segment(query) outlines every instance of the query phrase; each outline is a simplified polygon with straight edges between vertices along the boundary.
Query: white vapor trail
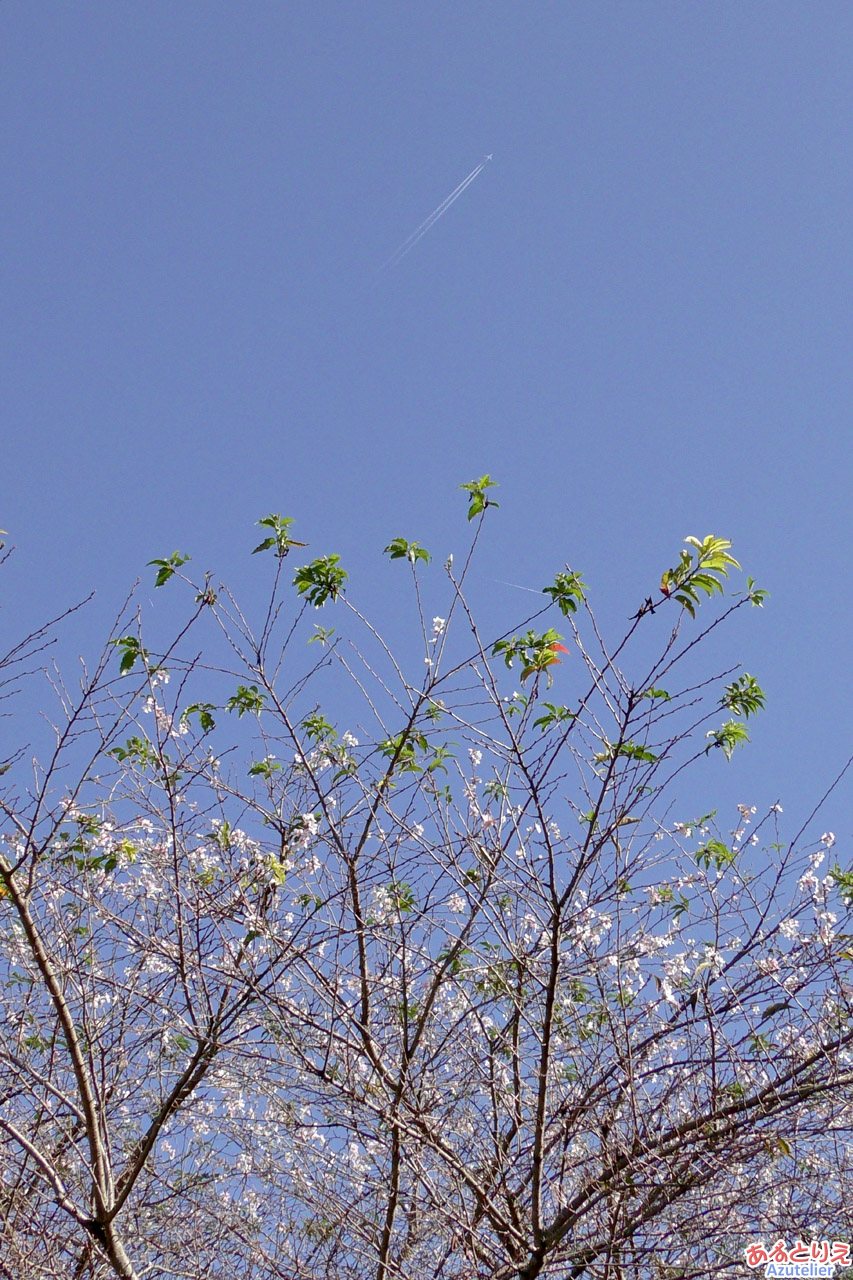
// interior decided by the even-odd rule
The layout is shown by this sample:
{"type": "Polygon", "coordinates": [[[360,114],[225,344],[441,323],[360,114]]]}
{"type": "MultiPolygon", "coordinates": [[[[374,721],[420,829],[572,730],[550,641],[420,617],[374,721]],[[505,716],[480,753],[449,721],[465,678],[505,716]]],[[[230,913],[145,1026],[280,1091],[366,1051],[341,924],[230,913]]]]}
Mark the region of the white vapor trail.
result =
{"type": "Polygon", "coordinates": [[[486,160],[479,163],[471,172],[454,190],[416,229],[397,249],[379,270],[385,270],[397,265],[415,246],[420,240],[461,195],[464,191],[476,178],[485,167],[486,160]]]}

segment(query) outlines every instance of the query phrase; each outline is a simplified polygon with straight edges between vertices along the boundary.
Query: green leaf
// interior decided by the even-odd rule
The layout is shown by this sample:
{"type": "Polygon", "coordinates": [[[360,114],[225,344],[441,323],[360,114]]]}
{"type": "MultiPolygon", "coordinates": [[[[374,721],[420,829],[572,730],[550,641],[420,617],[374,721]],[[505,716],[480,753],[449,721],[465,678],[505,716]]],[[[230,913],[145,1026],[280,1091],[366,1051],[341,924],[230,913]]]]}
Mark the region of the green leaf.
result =
{"type": "Polygon", "coordinates": [[[281,764],[266,757],[264,760],[253,762],[248,771],[249,776],[262,776],[270,779],[274,772],[282,768],[281,764]]]}
{"type": "Polygon", "coordinates": [[[212,714],[217,709],[214,703],[195,703],[187,707],[181,718],[182,723],[189,723],[190,717],[194,714],[198,716],[200,729],[205,734],[215,729],[215,721],[212,714]]]}
{"type": "Polygon", "coordinates": [[[564,723],[578,718],[567,706],[559,706],[546,701],[541,704],[546,711],[533,722],[534,726],[545,730],[555,724],[564,723]]]}
{"type": "Polygon", "coordinates": [[[417,750],[426,753],[429,749],[429,744],[425,735],[416,733],[407,734],[404,732],[381,741],[378,745],[382,755],[393,762],[396,769],[401,772],[419,773],[424,771],[424,764],[418,759],[417,750]]]}
{"type": "Polygon", "coordinates": [[[217,598],[217,594],[210,584],[210,574],[205,577],[205,588],[195,596],[195,603],[210,606],[216,603],[217,598]]]}
{"type": "Polygon", "coordinates": [[[155,579],[155,588],[161,587],[173,576],[177,569],[189,561],[191,557],[182,555],[179,551],[175,551],[171,556],[165,559],[154,559],[148,562],[148,566],[158,566],[158,572],[155,579]]]}
{"type": "Polygon", "coordinates": [[[277,513],[273,513],[256,522],[259,527],[270,529],[272,533],[253,549],[252,555],[268,550],[274,550],[279,559],[283,559],[294,546],[303,547],[309,544],[291,539],[288,533],[294,518],[284,517],[277,513]]]}
{"type": "Polygon", "coordinates": [[[696,852],[695,856],[697,864],[709,869],[712,863],[718,871],[732,863],[735,857],[735,852],[718,839],[712,839],[702,848],[696,852]]]}
{"type": "Polygon", "coordinates": [[[575,613],[579,605],[584,599],[585,584],[579,574],[567,570],[557,574],[553,584],[543,589],[543,594],[549,594],[564,616],[575,613]]]}
{"type": "Polygon", "coordinates": [[[315,607],[320,607],[330,600],[335,601],[340,593],[348,576],[339,563],[340,558],[336,553],[321,558],[297,570],[292,582],[299,594],[304,596],[315,607]]]}
{"type": "Polygon", "coordinates": [[[333,725],[321,714],[318,712],[310,714],[303,719],[300,726],[310,739],[315,743],[320,742],[332,742],[336,740],[337,733],[333,725]]]}
{"type": "Polygon", "coordinates": [[[285,883],[286,879],[286,865],[273,855],[270,855],[268,866],[271,873],[275,881],[280,885],[285,883]]]}
{"type": "Polygon", "coordinates": [[[127,740],[124,747],[118,746],[109,750],[108,754],[114,757],[117,761],[122,762],[126,761],[139,764],[143,770],[157,761],[157,754],[151,742],[146,738],[139,736],[133,736],[127,740]]]}
{"type": "Polygon", "coordinates": [[[847,908],[853,905],[853,871],[843,871],[837,863],[831,868],[830,873],[837,887],[842,901],[847,908]]]}
{"type": "Polygon", "coordinates": [[[649,749],[631,741],[626,741],[619,744],[616,754],[622,756],[642,762],[656,762],[659,757],[649,749]]]}
{"type": "Polygon", "coordinates": [[[469,494],[469,506],[467,516],[469,522],[490,507],[498,508],[499,504],[489,497],[486,491],[492,487],[497,487],[496,483],[487,474],[467,484],[458,486],[469,494]]]}
{"type": "Polygon", "coordinates": [[[414,565],[418,560],[428,564],[432,559],[430,553],[416,542],[408,542],[405,538],[400,537],[392,540],[389,545],[385,547],[384,551],[391,559],[406,558],[414,565]]]}
{"type": "Polygon", "coordinates": [[[515,691],[511,699],[504,699],[507,717],[522,716],[528,705],[529,701],[528,697],[523,694],[515,691]]]}
{"type": "Polygon", "coordinates": [[[659,759],[658,755],[647,748],[631,741],[626,741],[618,744],[607,744],[605,751],[597,754],[592,758],[598,763],[604,763],[619,757],[625,757],[642,762],[654,763],[659,759]]]}
{"type": "Polygon", "coordinates": [[[517,658],[522,664],[521,680],[523,684],[532,675],[547,673],[549,688],[552,682],[550,668],[561,661],[558,654],[569,652],[561,642],[563,637],[553,629],[548,629],[545,633],[538,634],[531,630],[525,634],[496,642],[491,651],[493,657],[503,657],[506,666],[511,669],[517,658]]]}
{"type": "Polygon", "coordinates": [[[458,944],[448,944],[438,953],[437,958],[438,963],[446,966],[446,972],[449,976],[456,977],[463,971],[466,959],[474,953],[468,948],[462,948],[454,952],[454,947],[458,944]]]}
{"type": "Polygon", "coordinates": [[[391,897],[391,901],[398,911],[407,913],[413,910],[416,904],[414,893],[410,885],[406,882],[396,882],[392,881],[388,888],[391,897]]]}
{"type": "Polygon", "coordinates": [[[144,649],[136,636],[130,635],[111,641],[111,644],[119,649],[121,653],[120,668],[120,673],[125,674],[132,670],[137,660],[147,663],[148,651],[144,649]]]}
{"type": "Polygon", "coordinates": [[[747,581],[747,597],[752,604],[757,607],[762,607],[769,595],[768,591],[756,587],[752,578],[748,576],[747,581]]]}
{"type": "Polygon", "coordinates": [[[745,672],[741,677],[726,687],[721,702],[721,706],[747,718],[765,706],[766,696],[755,679],[745,672]]]}
{"type": "Polygon", "coordinates": [[[314,626],[315,634],[306,642],[310,644],[318,642],[324,645],[329,645],[332,637],[336,634],[336,629],[332,628],[324,628],[316,624],[314,626]]]}
{"type": "Polygon", "coordinates": [[[440,769],[447,774],[448,770],[445,760],[456,758],[447,746],[431,747],[431,757],[426,765],[427,772],[433,773],[440,769]]]}
{"type": "Polygon", "coordinates": [[[247,686],[239,685],[235,694],[227,701],[225,709],[230,712],[237,711],[240,719],[245,713],[249,712],[259,715],[266,699],[266,694],[262,693],[256,685],[247,686]]]}
{"type": "Polygon", "coordinates": [[[736,745],[743,745],[749,741],[749,734],[745,724],[732,720],[727,722],[718,729],[709,731],[705,736],[711,740],[705,750],[706,755],[714,747],[720,747],[728,760],[730,761],[736,745]]]}
{"type": "Polygon", "coordinates": [[[729,553],[731,541],[710,535],[701,540],[691,535],[685,539],[686,546],[694,550],[681,550],[679,562],[674,568],[665,571],[661,580],[661,591],[664,596],[674,598],[693,618],[702,594],[711,597],[714,593],[723,594],[722,580],[727,577],[730,568],[740,568],[739,563],[729,553]]]}

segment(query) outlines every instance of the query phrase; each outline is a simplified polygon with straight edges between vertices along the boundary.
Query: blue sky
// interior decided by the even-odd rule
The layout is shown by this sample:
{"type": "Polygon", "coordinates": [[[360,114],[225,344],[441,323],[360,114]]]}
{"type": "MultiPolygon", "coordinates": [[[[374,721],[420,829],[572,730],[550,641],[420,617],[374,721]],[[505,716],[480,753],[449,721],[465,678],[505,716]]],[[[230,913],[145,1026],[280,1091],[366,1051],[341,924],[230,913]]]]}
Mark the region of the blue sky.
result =
{"type": "MultiPolygon", "coordinates": [[[[99,604],[74,637],[85,648],[149,559],[181,547],[254,599],[262,582],[251,524],[272,509],[292,515],[313,552],[340,551],[351,574],[351,595],[380,617],[393,612],[396,579],[377,562],[391,536],[415,537],[442,557],[465,546],[463,482],[488,470],[501,482],[500,505],[482,552],[477,590],[486,611],[503,620],[527,603],[497,580],[541,587],[567,559],[583,570],[607,623],[621,624],[651,589],[687,534],[723,534],[772,600],[732,633],[728,652],[762,680],[771,701],[750,750],[713,777],[737,799],[804,813],[851,750],[850,627],[851,202],[853,10],[848,3],[556,3],[304,4],[145,0],[7,0],[0,8],[0,191],[5,244],[0,282],[0,402],[4,453],[0,522],[19,549],[5,580],[2,625],[13,633],[96,586],[99,604]],[[488,151],[495,160],[395,270],[378,267],[488,151]]],[[[848,860],[853,784],[841,787],[820,822],[837,830],[841,860],[848,860]]]]}

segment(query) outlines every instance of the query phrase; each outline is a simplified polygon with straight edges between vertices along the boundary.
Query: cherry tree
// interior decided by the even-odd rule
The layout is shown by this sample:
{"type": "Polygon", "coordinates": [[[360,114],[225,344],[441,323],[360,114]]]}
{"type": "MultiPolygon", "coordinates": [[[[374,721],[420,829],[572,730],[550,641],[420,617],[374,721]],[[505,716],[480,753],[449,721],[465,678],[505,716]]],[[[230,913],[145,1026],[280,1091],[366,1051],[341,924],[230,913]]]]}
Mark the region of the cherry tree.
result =
{"type": "Polygon", "coordinates": [[[132,598],[96,662],[67,683],[48,663],[53,624],[8,650],[0,670],[6,695],[43,670],[52,685],[51,741],[0,761],[0,978],[5,993],[0,1035],[0,1271],[35,1277],[478,1278],[702,1276],[741,1271],[747,1243],[852,1231],[844,1194],[851,1161],[850,910],[853,878],[831,854],[835,837],[782,839],[780,805],[761,815],[744,803],[730,819],[682,810],[715,759],[733,759],[765,697],[756,679],[735,665],[708,669],[708,635],[765,600],[720,537],[691,538],[613,644],[600,632],[581,574],[565,565],[544,589],[536,612],[496,636],[483,636],[469,599],[479,539],[495,505],[488,475],[467,484],[469,551],[437,568],[422,545],[396,537],[385,550],[408,583],[417,641],[398,656],[356,606],[336,554],[291,569],[291,520],[270,514],[255,552],[271,563],[270,598],[255,623],[211,577],[193,583],[183,554],[152,561],[156,586],[188,593],[188,618],[170,641],[151,639],[132,598]]]}

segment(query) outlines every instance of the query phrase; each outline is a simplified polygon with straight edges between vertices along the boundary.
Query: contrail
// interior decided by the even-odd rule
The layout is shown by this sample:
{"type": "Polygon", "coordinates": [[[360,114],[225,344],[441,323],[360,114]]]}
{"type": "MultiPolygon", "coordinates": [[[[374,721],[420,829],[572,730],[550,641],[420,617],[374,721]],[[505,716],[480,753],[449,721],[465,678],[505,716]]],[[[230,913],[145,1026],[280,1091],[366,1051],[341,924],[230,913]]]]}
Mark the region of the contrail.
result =
{"type": "Polygon", "coordinates": [[[517,584],[506,582],[502,580],[491,580],[497,584],[502,585],[522,590],[539,595],[543,594],[541,590],[533,589],[517,584]]]}
{"type": "Polygon", "coordinates": [[[454,190],[416,229],[397,249],[382,266],[382,271],[398,263],[416,244],[479,174],[485,166],[485,162],[481,162],[454,190]]]}
{"type": "Polygon", "coordinates": [[[429,229],[450,207],[474,181],[476,177],[485,167],[485,161],[481,161],[462,181],[438,207],[414,231],[388,259],[386,266],[399,259],[418,243],[419,239],[427,233],[429,229]]]}
{"type": "Polygon", "coordinates": [[[416,229],[397,249],[382,266],[379,270],[385,270],[397,265],[415,246],[419,241],[460,196],[464,191],[476,178],[485,167],[487,160],[483,159],[471,172],[454,190],[416,229]]]}

